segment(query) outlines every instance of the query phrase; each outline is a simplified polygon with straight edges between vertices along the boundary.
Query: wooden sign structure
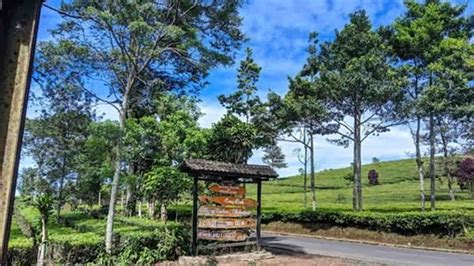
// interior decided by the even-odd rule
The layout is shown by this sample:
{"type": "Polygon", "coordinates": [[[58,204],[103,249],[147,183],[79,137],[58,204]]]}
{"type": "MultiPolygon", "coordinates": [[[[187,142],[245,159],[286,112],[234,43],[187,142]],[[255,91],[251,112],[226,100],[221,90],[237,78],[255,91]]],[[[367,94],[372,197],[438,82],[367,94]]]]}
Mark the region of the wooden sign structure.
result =
{"type": "Polygon", "coordinates": [[[193,255],[198,255],[198,250],[253,245],[260,249],[261,231],[261,198],[262,182],[278,177],[277,173],[269,166],[263,165],[240,164],[199,159],[187,159],[180,165],[180,169],[193,177],[193,190],[192,197],[193,201],[192,218],[192,241],[191,246],[193,255]],[[245,197],[244,183],[256,183],[256,201],[245,197]],[[199,180],[215,184],[208,187],[209,195],[199,197],[199,180]],[[220,242],[206,245],[199,245],[199,239],[220,242]],[[255,229],[255,241],[248,241],[249,231],[255,229]]]}
{"type": "Polygon", "coordinates": [[[199,239],[210,240],[231,241],[237,241],[235,242],[245,241],[248,237],[248,235],[246,231],[240,230],[234,230],[230,231],[224,230],[199,230],[198,233],[198,237],[199,239]]]}
{"type": "Polygon", "coordinates": [[[252,212],[243,208],[240,207],[236,208],[230,207],[210,206],[204,205],[199,208],[198,212],[198,216],[201,217],[226,217],[230,218],[247,217],[252,215],[252,212]]]}
{"type": "Polygon", "coordinates": [[[199,199],[201,203],[213,203],[224,206],[236,206],[249,208],[253,208],[257,207],[258,204],[256,200],[245,198],[228,197],[222,196],[200,196],[199,199]]]}
{"type": "Polygon", "coordinates": [[[209,187],[209,190],[216,193],[219,193],[231,195],[238,195],[242,196],[245,195],[246,192],[245,187],[241,186],[223,186],[215,184],[209,187]]]}
{"type": "Polygon", "coordinates": [[[239,242],[247,240],[250,234],[250,230],[256,227],[256,220],[250,217],[253,213],[246,208],[253,208],[258,205],[256,201],[251,199],[242,198],[245,194],[245,188],[241,186],[227,186],[215,184],[209,187],[210,192],[231,196],[209,196],[205,195],[198,197],[201,205],[198,211],[198,238],[207,240],[224,241],[239,242]],[[213,207],[211,204],[218,205],[213,207]]]}
{"type": "Polygon", "coordinates": [[[220,218],[217,219],[213,218],[206,218],[204,219],[199,219],[198,223],[198,227],[201,228],[225,229],[255,228],[256,223],[255,219],[249,218],[245,218],[241,219],[237,218],[228,218],[224,219],[220,218]]]}

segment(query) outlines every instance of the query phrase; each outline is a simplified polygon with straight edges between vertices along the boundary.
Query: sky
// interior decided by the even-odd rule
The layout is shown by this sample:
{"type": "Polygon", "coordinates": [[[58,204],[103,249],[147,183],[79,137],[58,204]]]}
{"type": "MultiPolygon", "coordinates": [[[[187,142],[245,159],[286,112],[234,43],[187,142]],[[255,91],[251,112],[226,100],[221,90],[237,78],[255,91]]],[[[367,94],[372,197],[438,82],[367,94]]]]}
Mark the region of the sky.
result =
{"type": "MultiPolygon", "coordinates": [[[[249,39],[243,46],[236,60],[236,65],[217,68],[211,71],[207,79],[209,85],[202,90],[200,107],[205,115],[198,121],[202,127],[209,127],[220,119],[226,111],[217,100],[218,95],[232,93],[236,87],[236,70],[238,62],[244,57],[243,52],[246,47],[252,48],[254,53],[254,59],[262,68],[260,79],[258,85],[260,97],[264,98],[270,89],[283,96],[288,89],[288,77],[294,76],[301,68],[305,61],[308,33],[315,31],[319,33],[320,41],[330,40],[334,38],[335,30],[340,29],[348,22],[350,13],[365,8],[375,27],[390,24],[405,11],[402,0],[247,0],[240,10],[243,20],[242,30],[249,39]]],[[[362,163],[371,163],[373,156],[383,160],[392,160],[410,157],[414,150],[412,138],[406,125],[392,128],[390,132],[384,133],[379,136],[371,136],[363,143],[362,152],[362,163]]],[[[349,166],[352,160],[352,147],[344,148],[327,142],[326,137],[318,136],[315,141],[316,150],[315,159],[316,169],[319,170],[349,166]]],[[[302,166],[293,151],[300,146],[294,143],[279,142],[286,157],[288,168],[276,169],[281,177],[295,175],[302,166]]],[[[49,9],[43,8],[41,14],[38,37],[38,42],[45,41],[51,38],[48,31],[60,21],[60,16],[49,9]]],[[[116,119],[118,115],[112,107],[105,105],[98,105],[98,113],[104,113],[105,119],[116,119]]],[[[262,151],[256,150],[249,163],[261,164],[262,151]]],[[[59,6],[59,0],[49,0],[45,3],[55,7],[59,6]]],[[[474,14],[474,4],[469,4],[465,14],[474,14]]],[[[28,110],[28,116],[34,116],[34,106],[28,110]]],[[[469,0],[456,0],[452,3],[467,3],[469,0]]]]}

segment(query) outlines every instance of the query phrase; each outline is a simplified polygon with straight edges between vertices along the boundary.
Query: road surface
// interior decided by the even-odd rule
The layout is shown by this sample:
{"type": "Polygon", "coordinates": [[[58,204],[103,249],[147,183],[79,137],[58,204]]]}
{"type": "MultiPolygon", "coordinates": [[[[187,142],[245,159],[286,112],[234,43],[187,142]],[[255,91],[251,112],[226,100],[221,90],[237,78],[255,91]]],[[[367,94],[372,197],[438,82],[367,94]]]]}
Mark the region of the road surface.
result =
{"type": "Polygon", "coordinates": [[[306,237],[272,235],[268,234],[263,234],[262,239],[262,246],[269,251],[278,251],[291,254],[305,254],[327,256],[346,258],[371,263],[369,262],[393,265],[467,265],[474,266],[474,255],[444,252],[430,251],[383,246],[328,240],[306,237]]]}

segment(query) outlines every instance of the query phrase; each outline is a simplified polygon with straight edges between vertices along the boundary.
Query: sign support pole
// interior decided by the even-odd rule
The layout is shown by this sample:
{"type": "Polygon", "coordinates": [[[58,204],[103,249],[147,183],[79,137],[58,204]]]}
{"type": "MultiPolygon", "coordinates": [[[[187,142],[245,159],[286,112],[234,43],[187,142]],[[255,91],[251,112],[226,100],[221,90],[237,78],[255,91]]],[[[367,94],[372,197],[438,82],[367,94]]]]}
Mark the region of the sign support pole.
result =
{"type": "Polygon", "coordinates": [[[256,233],[257,249],[260,250],[261,246],[260,247],[261,231],[261,190],[262,190],[261,186],[261,182],[260,178],[257,182],[257,204],[258,202],[257,209],[257,218],[256,233]]]}
{"type": "Polygon", "coordinates": [[[192,251],[191,255],[196,256],[197,254],[197,245],[198,225],[198,178],[197,176],[193,176],[193,199],[192,220],[192,251]]]}

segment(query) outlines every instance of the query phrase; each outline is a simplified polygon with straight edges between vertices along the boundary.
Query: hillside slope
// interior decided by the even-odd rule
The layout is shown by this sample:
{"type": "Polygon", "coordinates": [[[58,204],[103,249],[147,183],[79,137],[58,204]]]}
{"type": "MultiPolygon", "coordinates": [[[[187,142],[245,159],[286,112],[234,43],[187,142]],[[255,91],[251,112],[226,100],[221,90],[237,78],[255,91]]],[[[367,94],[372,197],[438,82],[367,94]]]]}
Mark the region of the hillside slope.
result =
{"type": "MultiPolygon", "coordinates": [[[[362,169],[363,201],[364,210],[368,210],[376,212],[397,212],[416,211],[420,209],[420,202],[419,183],[416,170],[416,165],[413,159],[390,161],[363,165],[362,169]],[[368,183],[367,174],[370,169],[375,169],[379,174],[380,185],[373,186],[368,183]]],[[[352,209],[352,184],[342,177],[351,173],[351,167],[338,169],[321,171],[316,173],[316,200],[318,209],[327,209],[348,210],[352,209]]],[[[303,176],[294,176],[286,179],[264,182],[263,187],[262,205],[264,209],[295,210],[304,209],[303,176]]],[[[454,184],[456,201],[450,201],[448,196],[447,181],[445,177],[437,178],[436,190],[437,210],[457,210],[474,211],[474,202],[467,191],[461,191],[458,185],[454,184]]],[[[429,188],[430,182],[428,177],[425,181],[425,192],[427,200],[426,205],[429,209],[429,188]]],[[[248,197],[255,197],[255,186],[248,186],[248,197]]],[[[307,206],[311,207],[311,195],[308,179],[307,206]]]]}

